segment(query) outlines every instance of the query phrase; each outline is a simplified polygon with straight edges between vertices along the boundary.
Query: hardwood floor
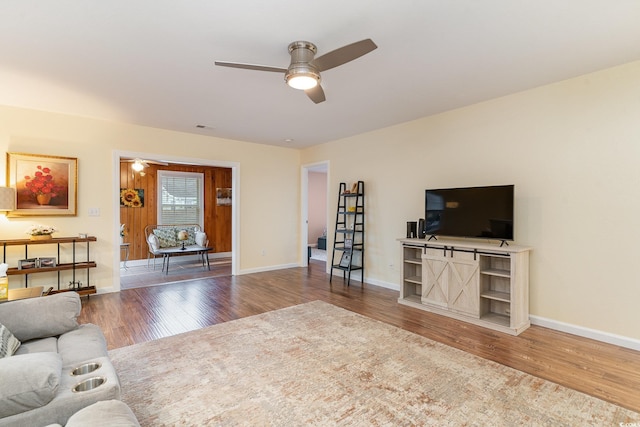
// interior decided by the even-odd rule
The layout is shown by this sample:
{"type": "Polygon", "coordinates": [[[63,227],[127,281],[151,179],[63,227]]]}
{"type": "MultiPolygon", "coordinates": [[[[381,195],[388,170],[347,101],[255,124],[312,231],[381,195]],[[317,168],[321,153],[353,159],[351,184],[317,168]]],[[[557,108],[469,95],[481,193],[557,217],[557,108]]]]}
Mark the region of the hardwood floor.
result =
{"type": "Polygon", "coordinates": [[[126,268],[121,268],[120,273],[121,289],[127,289],[193,279],[198,278],[206,278],[231,275],[231,258],[218,258],[210,261],[210,269],[204,268],[198,260],[182,261],[178,259],[172,261],[169,271],[165,274],[162,265],[162,260],[155,260],[155,267],[152,260],[148,264],[138,265],[131,265],[126,268]]]}
{"type": "Polygon", "coordinates": [[[111,349],[185,332],[236,319],[315,300],[321,300],[404,329],[482,357],[594,396],[640,413],[640,352],[627,349],[535,326],[515,337],[398,304],[396,291],[352,281],[350,287],[344,285],[341,277],[334,277],[332,286],[324,269],[324,262],[312,260],[309,268],[296,268],[237,276],[200,278],[185,282],[123,290],[118,293],[96,295],[83,299],[83,306],[79,321],[83,323],[94,323],[102,327],[111,349]]]}

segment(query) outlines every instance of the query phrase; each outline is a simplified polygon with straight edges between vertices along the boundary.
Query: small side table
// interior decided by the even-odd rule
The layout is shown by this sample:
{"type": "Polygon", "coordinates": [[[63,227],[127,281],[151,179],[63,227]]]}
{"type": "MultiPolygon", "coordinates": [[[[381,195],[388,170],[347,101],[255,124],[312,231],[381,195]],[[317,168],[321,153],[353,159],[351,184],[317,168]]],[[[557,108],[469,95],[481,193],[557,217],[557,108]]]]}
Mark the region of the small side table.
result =
{"type": "Polygon", "coordinates": [[[123,266],[126,270],[128,268],[127,266],[127,262],[129,258],[129,249],[130,243],[121,243],[120,245],[120,249],[121,251],[124,250],[125,257],[124,259],[123,266]]]}

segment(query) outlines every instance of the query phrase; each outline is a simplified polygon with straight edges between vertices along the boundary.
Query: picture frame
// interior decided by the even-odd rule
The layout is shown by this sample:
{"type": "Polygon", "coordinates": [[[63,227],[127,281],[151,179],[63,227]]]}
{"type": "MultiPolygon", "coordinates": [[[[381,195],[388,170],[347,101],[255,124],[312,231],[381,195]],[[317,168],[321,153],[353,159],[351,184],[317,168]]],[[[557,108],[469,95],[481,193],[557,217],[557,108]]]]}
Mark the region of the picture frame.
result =
{"type": "Polygon", "coordinates": [[[30,216],[77,216],[78,178],[78,165],[77,158],[45,155],[7,152],[6,178],[6,184],[16,190],[15,209],[7,214],[11,217],[30,216]]]}
{"type": "Polygon", "coordinates": [[[353,247],[353,239],[349,238],[346,238],[344,241],[344,247],[349,249],[353,247]]]}
{"type": "Polygon", "coordinates": [[[216,191],[216,202],[217,206],[230,206],[232,203],[232,188],[217,188],[216,191]]]}
{"type": "Polygon", "coordinates": [[[339,266],[344,268],[348,268],[351,262],[351,254],[348,252],[343,252],[340,261],[339,266]]]}
{"type": "Polygon", "coordinates": [[[18,261],[18,270],[30,269],[37,268],[38,261],[37,258],[31,258],[27,259],[23,259],[18,261]]]}
{"type": "Polygon", "coordinates": [[[38,258],[37,267],[40,268],[45,268],[56,267],[57,263],[57,261],[55,257],[40,257],[42,258],[38,258]]]}
{"type": "Polygon", "coordinates": [[[120,207],[128,207],[139,208],[144,207],[144,189],[126,188],[120,188],[120,207]]]}

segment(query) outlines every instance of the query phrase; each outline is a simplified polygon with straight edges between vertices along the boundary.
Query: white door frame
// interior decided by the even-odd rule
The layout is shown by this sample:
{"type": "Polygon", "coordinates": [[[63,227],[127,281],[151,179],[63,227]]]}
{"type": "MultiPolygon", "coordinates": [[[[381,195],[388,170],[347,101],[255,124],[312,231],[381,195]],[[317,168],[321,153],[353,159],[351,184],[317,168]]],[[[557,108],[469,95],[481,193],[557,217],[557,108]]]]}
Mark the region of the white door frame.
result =
{"type": "MultiPolygon", "coordinates": [[[[122,157],[129,158],[140,158],[151,160],[166,161],[172,163],[179,163],[191,165],[197,165],[228,168],[232,170],[232,225],[231,236],[232,240],[231,269],[231,275],[239,275],[239,256],[240,250],[239,227],[239,214],[240,208],[239,204],[240,196],[240,163],[207,159],[178,157],[176,156],[114,150],[113,155],[113,194],[120,194],[120,160],[122,157]]],[[[120,214],[119,197],[114,197],[113,212],[114,223],[113,228],[113,241],[115,246],[120,239],[119,233],[120,225],[120,214]]],[[[113,289],[116,291],[121,291],[120,274],[113,274],[113,289]]],[[[114,272],[120,272],[120,257],[114,257],[113,268],[114,272]]],[[[113,252],[120,253],[119,248],[113,252]]]]}
{"type": "MultiPolygon", "coordinates": [[[[300,257],[301,261],[300,264],[303,268],[308,266],[308,213],[309,191],[308,185],[309,181],[309,172],[325,172],[327,175],[327,190],[330,181],[329,177],[330,163],[329,160],[302,165],[301,168],[301,207],[300,240],[300,257]]],[[[327,191],[327,215],[326,217],[328,221],[329,216],[328,189],[327,191]]]]}

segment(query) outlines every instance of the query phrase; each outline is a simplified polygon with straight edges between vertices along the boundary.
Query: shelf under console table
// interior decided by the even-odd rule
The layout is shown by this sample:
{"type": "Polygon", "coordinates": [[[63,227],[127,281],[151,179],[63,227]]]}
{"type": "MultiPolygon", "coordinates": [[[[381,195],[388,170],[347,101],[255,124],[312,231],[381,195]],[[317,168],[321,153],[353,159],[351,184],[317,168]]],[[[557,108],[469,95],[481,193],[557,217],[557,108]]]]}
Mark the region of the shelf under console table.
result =
{"type": "Polygon", "coordinates": [[[433,240],[408,238],[399,240],[402,245],[402,279],[398,303],[447,316],[513,335],[517,335],[530,326],[529,313],[529,257],[530,247],[513,245],[503,246],[489,243],[439,239],[433,240]]]}
{"type": "Polygon", "coordinates": [[[7,276],[25,276],[25,287],[28,287],[28,281],[29,275],[48,272],[57,272],[57,290],[53,290],[48,293],[54,293],[73,290],[83,295],[87,295],[96,293],[95,286],[89,286],[90,276],[90,269],[96,267],[96,262],[91,260],[90,251],[90,242],[95,242],[97,239],[93,236],[85,237],[66,237],[54,238],[43,240],[21,239],[0,240],[0,244],[3,250],[3,263],[7,263],[7,251],[8,247],[17,246],[24,246],[24,258],[29,260],[29,247],[39,245],[57,245],[57,255],[55,265],[39,266],[35,265],[28,268],[11,267],[7,269],[7,276]],[[71,287],[67,288],[61,289],[60,282],[61,280],[60,271],[70,270],[72,273],[71,287]],[[71,262],[61,263],[61,244],[71,244],[71,262]],[[77,280],[76,275],[76,270],[86,269],[86,276],[87,284],[82,287],[77,280]],[[83,260],[79,261],[77,243],[86,243],[86,255],[83,260]]]}

